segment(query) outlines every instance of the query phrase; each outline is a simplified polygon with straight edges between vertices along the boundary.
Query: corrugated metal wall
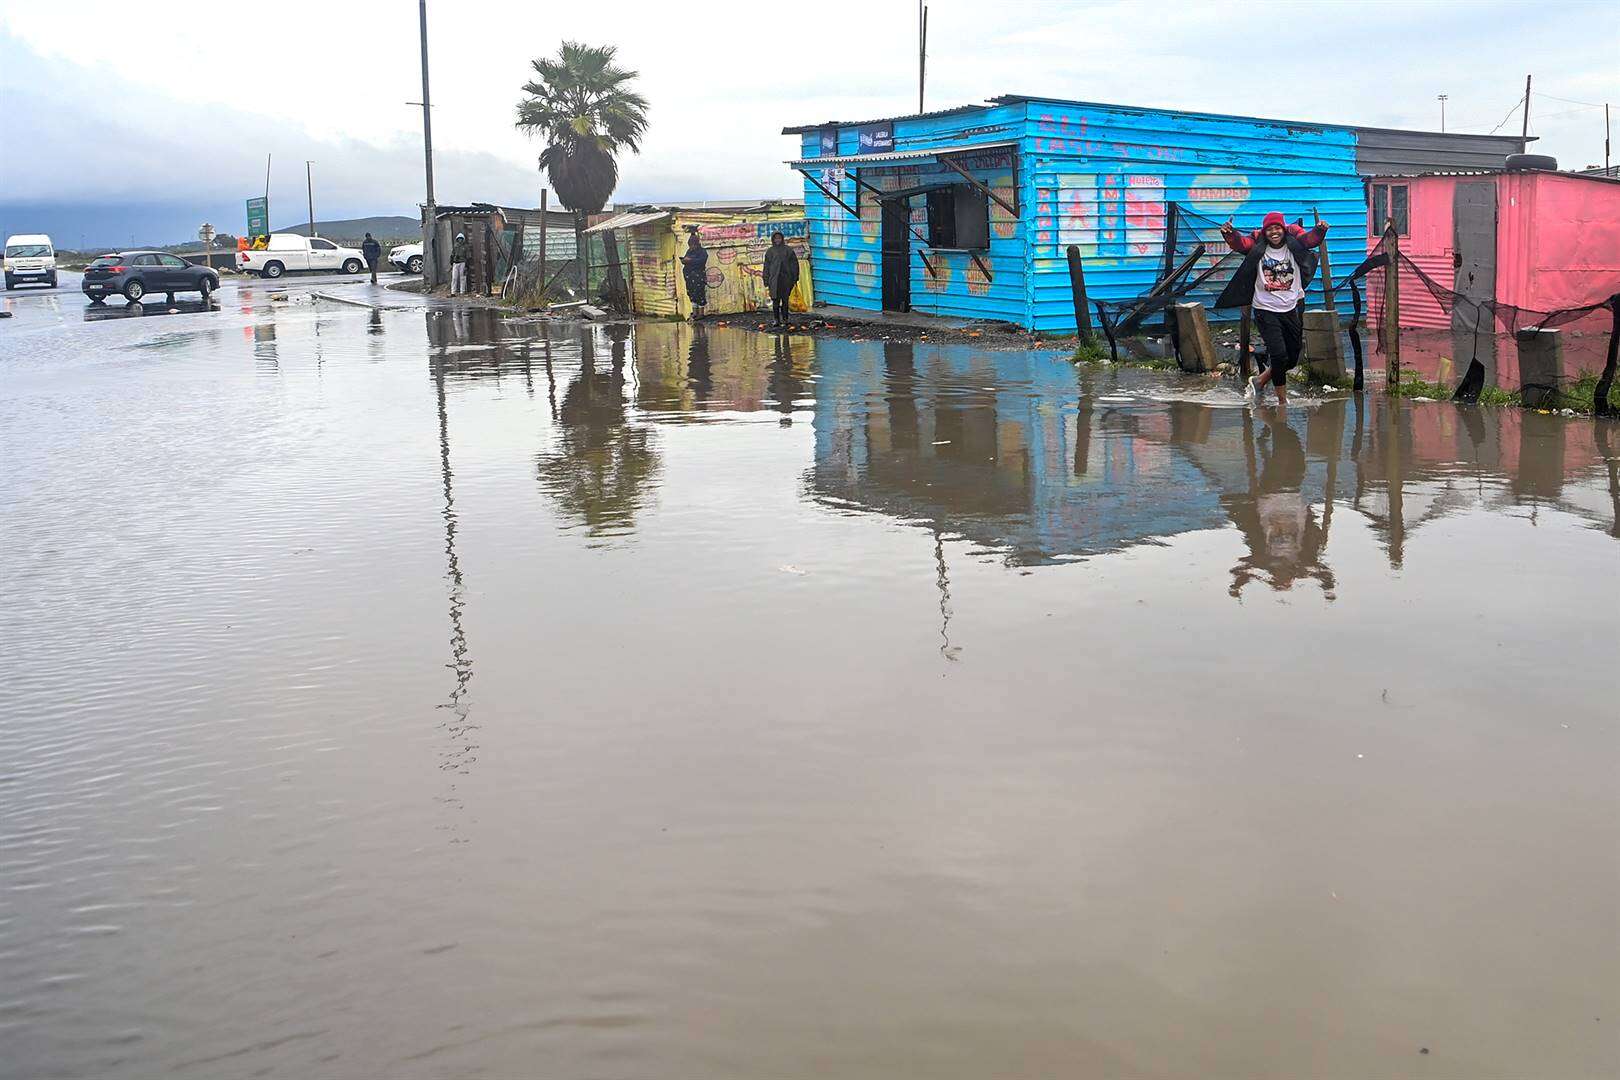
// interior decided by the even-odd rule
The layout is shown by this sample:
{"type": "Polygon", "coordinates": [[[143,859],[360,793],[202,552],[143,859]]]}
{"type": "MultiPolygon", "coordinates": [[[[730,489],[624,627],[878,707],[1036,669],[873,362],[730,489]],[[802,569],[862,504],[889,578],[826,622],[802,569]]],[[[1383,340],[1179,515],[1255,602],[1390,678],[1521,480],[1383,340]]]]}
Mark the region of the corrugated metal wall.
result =
{"type": "Polygon", "coordinates": [[[1474,169],[1498,169],[1503,168],[1507,155],[1522,152],[1523,143],[1518,137],[1399,131],[1380,129],[1356,128],[1356,168],[1364,176],[1474,169]]]}
{"type": "MultiPolygon", "coordinates": [[[[1069,332],[1075,325],[1066,255],[1069,244],[1080,246],[1090,298],[1125,301],[1149,291],[1163,270],[1165,205],[1172,200],[1206,220],[1197,230],[1208,251],[1194,275],[1214,264],[1227,250],[1214,224],[1230,217],[1240,229],[1256,229],[1265,213],[1276,210],[1310,225],[1314,211],[1330,224],[1329,248],[1335,268],[1345,272],[1364,257],[1365,197],[1355,166],[1355,137],[1348,131],[1162,111],[1029,101],[1024,147],[1026,193],[1032,207],[1030,325],[1039,332],[1069,332]]],[[[1210,283],[1224,282],[1231,270],[1223,268],[1210,283]]],[[[1236,310],[1215,315],[1236,318],[1236,310]]]]}
{"type": "MultiPolygon", "coordinates": [[[[1455,285],[1453,207],[1454,177],[1428,177],[1384,181],[1393,184],[1406,184],[1408,191],[1408,235],[1401,237],[1402,254],[1444,288],[1451,289],[1455,285]]],[[[1405,328],[1450,329],[1453,319],[1410,269],[1403,267],[1399,278],[1401,323],[1405,328]]],[[[1382,271],[1374,271],[1367,292],[1368,326],[1376,326],[1382,315],[1382,271]]],[[[1367,254],[1378,250],[1382,242],[1379,223],[1372,221],[1370,208],[1363,227],[1367,254]]]]}

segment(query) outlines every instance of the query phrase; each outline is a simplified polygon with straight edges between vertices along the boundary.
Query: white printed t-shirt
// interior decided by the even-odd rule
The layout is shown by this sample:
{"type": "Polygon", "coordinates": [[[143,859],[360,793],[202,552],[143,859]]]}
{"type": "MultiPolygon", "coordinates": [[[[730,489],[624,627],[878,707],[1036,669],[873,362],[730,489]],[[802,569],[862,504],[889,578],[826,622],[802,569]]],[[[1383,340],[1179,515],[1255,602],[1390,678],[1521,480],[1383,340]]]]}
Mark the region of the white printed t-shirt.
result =
{"type": "Polygon", "coordinates": [[[1273,312],[1289,312],[1294,310],[1304,295],[1296,262],[1289,247],[1272,248],[1261,238],[1262,252],[1256,280],[1253,307],[1273,312]]]}

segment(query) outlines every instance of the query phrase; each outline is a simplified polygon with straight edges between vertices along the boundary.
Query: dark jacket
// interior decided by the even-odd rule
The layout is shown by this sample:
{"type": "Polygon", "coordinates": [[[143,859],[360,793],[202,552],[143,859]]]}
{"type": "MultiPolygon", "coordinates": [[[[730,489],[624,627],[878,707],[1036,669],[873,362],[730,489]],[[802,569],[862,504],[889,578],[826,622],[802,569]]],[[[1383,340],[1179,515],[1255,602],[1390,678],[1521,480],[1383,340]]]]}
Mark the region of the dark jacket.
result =
{"type": "Polygon", "coordinates": [[[689,248],[681,258],[684,276],[690,290],[694,288],[694,283],[701,285],[706,284],[706,266],[708,259],[708,252],[704,247],[689,248]]]}
{"type": "Polygon", "coordinates": [[[376,262],[380,257],[382,248],[380,244],[374,237],[369,237],[361,244],[361,250],[364,257],[368,262],[376,262]]]}
{"type": "Polygon", "coordinates": [[[452,245],[451,260],[452,264],[459,263],[465,263],[469,261],[470,243],[467,239],[461,237],[454,240],[452,245]]]}
{"type": "Polygon", "coordinates": [[[768,292],[773,296],[790,292],[800,277],[799,263],[796,254],[788,244],[784,243],[780,246],[773,244],[767,248],[763,265],[763,280],[768,292]]]}
{"type": "MultiPolygon", "coordinates": [[[[1234,233],[1226,237],[1226,243],[1233,250],[1246,256],[1214,304],[1215,308],[1241,307],[1252,304],[1261,257],[1268,246],[1261,230],[1246,235],[1234,233]]],[[[1318,267],[1319,259],[1311,249],[1320,245],[1325,237],[1325,229],[1306,230],[1297,224],[1286,225],[1284,244],[1292,254],[1299,270],[1301,289],[1308,288],[1318,267]]]]}

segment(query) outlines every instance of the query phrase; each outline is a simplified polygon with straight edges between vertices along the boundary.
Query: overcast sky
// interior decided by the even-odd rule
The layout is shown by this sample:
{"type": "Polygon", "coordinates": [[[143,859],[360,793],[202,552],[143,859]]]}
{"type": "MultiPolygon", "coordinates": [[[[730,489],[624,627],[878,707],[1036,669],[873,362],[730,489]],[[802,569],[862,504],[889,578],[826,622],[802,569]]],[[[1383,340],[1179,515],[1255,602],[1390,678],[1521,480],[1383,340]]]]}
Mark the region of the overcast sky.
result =
{"type": "MultiPolygon", "coordinates": [[[[271,0],[186,6],[182,16],[94,0],[0,0],[0,229],[22,231],[28,215],[80,221],[94,243],[180,239],[206,215],[228,232],[244,228],[242,200],[263,188],[265,153],[273,153],[272,224],[280,228],[305,218],[304,160],[313,159],[317,218],[413,212],[423,197],[420,109],[420,80],[416,0],[271,0]]],[[[1530,129],[1566,168],[1602,163],[1603,111],[1586,103],[1620,102],[1620,3],[1522,2],[1103,3],[1054,0],[931,0],[928,108],[1015,93],[1374,126],[1437,129],[1443,92],[1451,131],[1518,130],[1518,113],[1505,122],[1529,71],[1536,79],[1530,129]]],[[[806,4],[708,2],[540,3],[533,0],[429,0],[437,191],[440,201],[538,202],[537,146],[511,127],[530,57],[554,51],[563,38],[616,45],[651,103],[651,126],[642,154],[621,163],[621,201],[799,195],[798,178],[781,163],[796,151],[782,125],[894,115],[916,108],[915,3],[907,0],[821,0],[806,4]]],[[[56,225],[59,244],[73,245],[72,226],[56,225]]]]}

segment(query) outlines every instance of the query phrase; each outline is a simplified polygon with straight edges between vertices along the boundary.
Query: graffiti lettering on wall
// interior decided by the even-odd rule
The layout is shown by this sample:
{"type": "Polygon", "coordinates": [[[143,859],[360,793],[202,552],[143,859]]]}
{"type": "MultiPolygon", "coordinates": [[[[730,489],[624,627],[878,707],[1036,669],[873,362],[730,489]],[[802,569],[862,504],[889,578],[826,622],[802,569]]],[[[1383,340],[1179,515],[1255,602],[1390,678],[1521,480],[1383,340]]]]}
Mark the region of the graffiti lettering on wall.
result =
{"type": "Polygon", "coordinates": [[[778,222],[761,222],[755,224],[755,237],[768,239],[772,233],[778,231],[782,232],[785,238],[803,237],[807,236],[807,223],[803,220],[778,222]]]}
{"type": "Polygon", "coordinates": [[[1068,114],[1043,114],[1038,121],[1035,148],[1037,152],[1091,156],[1108,156],[1125,159],[1168,161],[1184,161],[1188,151],[1179,147],[1147,145],[1120,141],[1095,139],[1090,137],[1087,118],[1083,115],[1073,122],[1068,114]]]}
{"type": "Polygon", "coordinates": [[[1054,175],[1052,184],[1038,188],[1035,221],[1037,255],[1056,259],[1070,244],[1078,246],[1083,257],[1102,264],[1130,257],[1160,257],[1165,241],[1166,194],[1164,177],[1151,174],[1112,174],[1080,173],[1054,175]]]}
{"type": "Polygon", "coordinates": [[[1225,170],[1216,170],[1193,178],[1189,184],[1188,203],[1196,212],[1210,217],[1223,218],[1240,210],[1248,201],[1251,195],[1248,175],[1225,170]]]}

